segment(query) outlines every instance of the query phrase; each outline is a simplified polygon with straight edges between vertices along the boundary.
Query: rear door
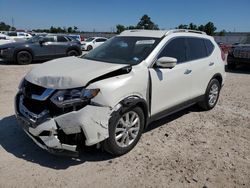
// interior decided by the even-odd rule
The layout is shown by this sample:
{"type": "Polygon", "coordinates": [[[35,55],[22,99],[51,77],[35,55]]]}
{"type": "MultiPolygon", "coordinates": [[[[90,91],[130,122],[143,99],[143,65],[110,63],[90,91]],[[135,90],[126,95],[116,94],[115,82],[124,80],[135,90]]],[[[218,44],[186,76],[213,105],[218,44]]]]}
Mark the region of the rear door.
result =
{"type": "Polygon", "coordinates": [[[51,35],[43,37],[44,43],[40,44],[38,40],[37,42],[32,44],[32,49],[36,60],[37,59],[49,59],[54,58],[55,52],[54,48],[55,46],[55,36],[49,36],[51,35]]]}
{"type": "Polygon", "coordinates": [[[192,67],[192,70],[193,74],[191,80],[192,78],[192,88],[191,93],[192,97],[197,97],[204,94],[208,83],[210,79],[211,79],[213,75],[211,75],[215,66],[215,62],[214,61],[210,56],[212,52],[207,49],[206,43],[212,43],[207,39],[205,39],[197,37],[189,37],[185,40],[187,40],[187,59],[190,63],[192,67]]]}
{"type": "Polygon", "coordinates": [[[70,44],[70,41],[68,40],[69,39],[63,36],[57,36],[56,39],[57,39],[55,45],[56,43],[55,48],[55,55],[58,57],[66,56],[67,50],[70,44]]]}

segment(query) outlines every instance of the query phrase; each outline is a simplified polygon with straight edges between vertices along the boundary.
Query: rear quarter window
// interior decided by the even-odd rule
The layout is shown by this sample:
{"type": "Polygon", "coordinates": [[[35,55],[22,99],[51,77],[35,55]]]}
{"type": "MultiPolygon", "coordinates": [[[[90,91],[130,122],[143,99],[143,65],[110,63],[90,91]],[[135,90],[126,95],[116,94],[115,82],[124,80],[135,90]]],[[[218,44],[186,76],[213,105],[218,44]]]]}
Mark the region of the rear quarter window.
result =
{"type": "Polygon", "coordinates": [[[204,39],[205,44],[207,51],[207,55],[210,56],[214,50],[214,46],[212,42],[210,40],[206,39],[204,39]]]}

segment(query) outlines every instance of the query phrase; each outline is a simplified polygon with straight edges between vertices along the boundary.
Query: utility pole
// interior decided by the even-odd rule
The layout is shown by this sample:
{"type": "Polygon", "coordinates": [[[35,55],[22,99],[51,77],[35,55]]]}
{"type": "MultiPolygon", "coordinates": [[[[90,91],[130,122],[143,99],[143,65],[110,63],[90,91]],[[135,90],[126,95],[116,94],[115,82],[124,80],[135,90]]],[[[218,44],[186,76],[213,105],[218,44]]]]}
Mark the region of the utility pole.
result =
{"type": "Polygon", "coordinates": [[[14,18],[12,16],[12,28],[9,28],[12,30],[14,27],[14,18]]]}

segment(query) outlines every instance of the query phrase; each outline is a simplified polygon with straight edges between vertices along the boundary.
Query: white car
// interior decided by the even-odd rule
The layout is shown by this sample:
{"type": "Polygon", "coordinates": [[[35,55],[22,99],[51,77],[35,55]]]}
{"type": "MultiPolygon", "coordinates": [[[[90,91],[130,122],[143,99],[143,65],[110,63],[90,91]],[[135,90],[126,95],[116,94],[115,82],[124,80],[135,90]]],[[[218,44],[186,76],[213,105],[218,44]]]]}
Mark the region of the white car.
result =
{"type": "Polygon", "coordinates": [[[32,38],[32,35],[28,33],[24,32],[8,32],[8,36],[12,39],[16,41],[22,41],[32,38]]]}
{"type": "Polygon", "coordinates": [[[24,130],[39,146],[51,152],[64,152],[74,155],[82,145],[102,147],[114,155],[122,155],[131,150],[137,143],[143,131],[149,123],[197,103],[205,110],[209,110],[215,107],[219,97],[220,90],[224,83],[225,75],[223,56],[220,49],[212,37],[198,31],[184,30],[155,31],[145,30],[128,30],[114,37],[82,57],[68,57],[53,60],[37,66],[26,75],[20,85],[15,101],[17,119],[24,130]]]}
{"type": "Polygon", "coordinates": [[[82,50],[86,50],[89,51],[99,46],[105,42],[106,40],[107,42],[107,38],[101,37],[91,37],[87,39],[86,40],[81,42],[82,46],[82,50]]]}
{"type": "Polygon", "coordinates": [[[4,34],[0,34],[0,45],[1,45],[14,42],[16,41],[10,38],[10,37],[4,34]]]}

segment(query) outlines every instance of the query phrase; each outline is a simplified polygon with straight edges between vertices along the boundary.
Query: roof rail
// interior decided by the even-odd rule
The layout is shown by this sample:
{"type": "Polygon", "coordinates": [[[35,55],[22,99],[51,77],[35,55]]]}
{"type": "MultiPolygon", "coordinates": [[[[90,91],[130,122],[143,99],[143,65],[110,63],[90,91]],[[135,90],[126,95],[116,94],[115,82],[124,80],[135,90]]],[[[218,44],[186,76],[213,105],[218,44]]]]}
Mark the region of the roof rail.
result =
{"type": "Polygon", "coordinates": [[[173,33],[179,33],[184,32],[195,33],[200,34],[207,35],[205,32],[196,30],[182,29],[173,29],[175,30],[171,30],[167,31],[165,35],[167,35],[173,33]]]}

